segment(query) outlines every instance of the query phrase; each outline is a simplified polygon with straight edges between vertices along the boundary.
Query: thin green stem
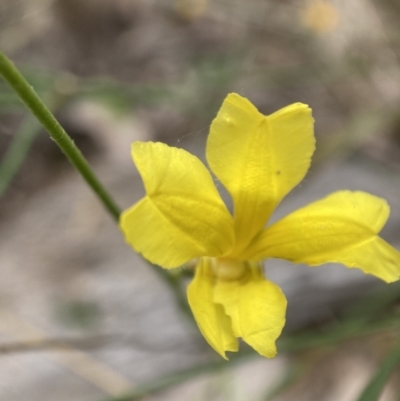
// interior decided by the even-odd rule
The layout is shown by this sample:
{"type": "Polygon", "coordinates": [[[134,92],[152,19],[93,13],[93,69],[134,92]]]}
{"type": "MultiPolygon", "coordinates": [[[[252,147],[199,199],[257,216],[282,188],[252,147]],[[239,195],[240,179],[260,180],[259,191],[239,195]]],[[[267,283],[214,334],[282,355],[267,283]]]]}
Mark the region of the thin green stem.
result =
{"type": "Polygon", "coordinates": [[[36,117],[41,123],[55,142],[73,165],[79,172],[101,201],[113,218],[118,221],[120,213],[120,209],[98,179],[90,167],[87,161],[75,144],[58,122],[50,111],[36,93],[31,85],[25,79],[3,52],[0,51],[0,74],[15,91],[26,106],[36,117]]]}
{"type": "MultiPolygon", "coordinates": [[[[100,182],[87,161],[75,144],[37,94],[33,88],[26,80],[4,53],[0,51],[0,74],[5,80],[14,90],[25,105],[34,115],[43,126],[72,164],[82,176],[103,204],[106,209],[118,223],[121,211],[109,193],[100,182]]],[[[177,302],[181,309],[186,313],[189,311],[184,295],[180,287],[179,280],[157,266],[149,264],[153,269],[174,292],[177,302]]],[[[28,139],[25,138],[28,144],[28,139]]]]}
{"type": "MultiPolygon", "coordinates": [[[[0,164],[0,198],[2,197],[21,167],[36,137],[40,132],[42,125],[38,119],[30,113],[24,120],[16,133],[13,137],[11,142],[0,164]]],[[[47,101],[50,105],[50,110],[54,110],[59,108],[66,98],[65,96],[61,96],[55,91],[51,91],[47,97],[46,95],[47,101]]]]}

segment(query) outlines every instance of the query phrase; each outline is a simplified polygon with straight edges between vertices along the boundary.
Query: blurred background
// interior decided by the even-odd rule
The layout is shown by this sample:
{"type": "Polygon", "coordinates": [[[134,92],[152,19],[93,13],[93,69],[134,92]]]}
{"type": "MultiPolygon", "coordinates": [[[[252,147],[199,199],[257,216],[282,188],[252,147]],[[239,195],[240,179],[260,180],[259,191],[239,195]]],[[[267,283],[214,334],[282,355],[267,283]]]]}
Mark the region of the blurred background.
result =
{"type": "MultiPolygon", "coordinates": [[[[204,146],[208,129],[227,93],[236,92],[247,97],[266,115],[298,100],[311,105],[316,121],[317,150],[308,177],[281,204],[275,218],[338,189],[362,189],[387,199],[393,212],[381,236],[400,249],[400,2],[389,0],[0,0],[0,47],[15,62],[83,152],[122,208],[128,207],[143,195],[142,183],[130,158],[130,144],[136,140],[162,141],[186,149],[204,159],[204,146]]],[[[189,400],[269,401],[354,401],[391,352],[397,337],[393,325],[399,321],[400,287],[396,284],[386,285],[353,269],[332,265],[314,269],[273,260],[266,261],[266,275],[282,287],[289,301],[287,325],[279,345],[280,355],[271,361],[258,356],[242,344],[239,356],[225,363],[208,347],[190,318],[184,315],[158,275],[125,245],[118,228],[39,124],[31,117],[4,82],[0,81],[0,395],[6,401],[189,400]]],[[[381,401],[400,401],[399,372],[394,372],[382,395],[381,401]]],[[[189,271],[176,271],[176,280],[189,271]]]]}

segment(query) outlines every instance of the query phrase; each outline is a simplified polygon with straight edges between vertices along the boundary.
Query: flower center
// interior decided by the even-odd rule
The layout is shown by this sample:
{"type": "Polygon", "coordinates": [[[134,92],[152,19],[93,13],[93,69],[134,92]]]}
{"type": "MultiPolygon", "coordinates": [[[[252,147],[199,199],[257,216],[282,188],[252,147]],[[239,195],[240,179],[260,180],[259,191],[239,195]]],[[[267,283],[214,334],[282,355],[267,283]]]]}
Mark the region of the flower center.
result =
{"type": "Polygon", "coordinates": [[[217,278],[223,281],[232,281],[241,279],[245,274],[247,270],[247,266],[246,262],[220,258],[211,258],[211,264],[213,272],[217,278]]]}

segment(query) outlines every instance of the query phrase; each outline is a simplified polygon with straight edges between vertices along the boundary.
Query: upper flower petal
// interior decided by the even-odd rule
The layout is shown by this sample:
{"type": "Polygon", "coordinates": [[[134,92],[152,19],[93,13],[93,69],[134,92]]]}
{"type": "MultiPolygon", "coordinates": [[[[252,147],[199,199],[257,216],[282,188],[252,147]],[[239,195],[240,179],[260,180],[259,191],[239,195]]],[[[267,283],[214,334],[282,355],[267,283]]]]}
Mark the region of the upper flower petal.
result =
{"type": "Polygon", "coordinates": [[[313,120],[310,110],[306,104],[296,103],[284,108],[269,116],[264,116],[254,107],[250,101],[236,94],[229,94],[212,124],[207,144],[207,160],[212,170],[229,192],[233,199],[236,240],[236,249],[238,253],[260,231],[275,208],[286,194],[303,179],[309,167],[315,147],[315,140],[313,132],[313,120]]]}
{"type": "Polygon", "coordinates": [[[339,191],[294,212],[266,229],[254,242],[247,255],[251,259],[273,257],[289,260],[296,263],[304,263],[313,266],[331,262],[341,263],[349,267],[359,268],[368,274],[374,275],[387,282],[392,282],[400,278],[400,252],[398,251],[377,235],[384,225],[389,215],[389,207],[385,200],[363,192],[339,191]]]}
{"type": "Polygon", "coordinates": [[[215,351],[219,353],[223,358],[227,359],[225,351],[238,351],[238,342],[232,331],[230,318],[225,313],[222,306],[215,303],[213,294],[215,282],[215,278],[208,258],[202,258],[196,268],[196,273],[193,281],[189,284],[187,292],[189,304],[191,308],[197,323],[201,332],[207,341],[215,351]]]}
{"type": "Polygon", "coordinates": [[[211,256],[223,255],[231,249],[233,242],[233,225],[232,218],[214,185],[211,175],[202,163],[196,157],[181,149],[173,148],[161,143],[146,142],[135,142],[132,148],[133,159],[142,177],[148,195],[123,213],[120,220],[120,226],[125,235],[126,241],[138,252],[142,253],[145,258],[152,262],[167,268],[172,268],[181,265],[191,259],[206,255],[211,256]]]}
{"type": "Polygon", "coordinates": [[[284,327],[287,302],[285,297],[280,288],[272,282],[265,279],[262,274],[261,267],[256,264],[252,265],[247,263],[247,272],[241,280],[218,281],[215,287],[214,294],[214,301],[222,305],[227,315],[231,318],[233,331],[234,335],[241,338],[263,356],[270,358],[274,357],[277,352],[275,342],[284,327]]]}

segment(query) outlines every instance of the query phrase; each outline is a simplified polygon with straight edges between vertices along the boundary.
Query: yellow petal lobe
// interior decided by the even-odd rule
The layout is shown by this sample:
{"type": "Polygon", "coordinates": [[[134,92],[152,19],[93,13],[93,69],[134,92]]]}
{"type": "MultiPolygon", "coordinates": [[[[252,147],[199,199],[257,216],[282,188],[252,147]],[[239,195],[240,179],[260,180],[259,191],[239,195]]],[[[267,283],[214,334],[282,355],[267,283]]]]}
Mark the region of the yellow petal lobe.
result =
{"type": "Polygon", "coordinates": [[[264,278],[260,266],[256,264],[252,264],[241,262],[236,263],[242,263],[247,267],[241,279],[231,280],[218,279],[214,293],[214,301],[222,305],[227,315],[231,318],[232,324],[233,332],[236,337],[240,337],[260,354],[266,357],[271,358],[275,356],[277,352],[275,342],[281,333],[285,323],[285,318],[287,302],[281,290],[278,286],[264,278]]]}
{"type": "Polygon", "coordinates": [[[315,145],[311,112],[307,105],[297,103],[284,108],[269,116],[262,115],[249,100],[233,93],[227,96],[217,116],[212,123],[207,143],[206,157],[211,169],[227,189],[233,199],[237,255],[260,231],[273,211],[285,195],[302,180],[308,170],[315,145]]]}
{"type": "Polygon", "coordinates": [[[197,265],[195,277],[188,287],[187,292],[189,304],[199,328],[204,337],[211,347],[225,359],[227,359],[225,352],[228,351],[234,352],[238,351],[238,342],[232,331],[230,318],[225,313],[222,306],[215,303],[214,298],[215,275],[211,266],[209,258],[202,258],[197,265]]]}
{"type": "Polygon", "coordinates": [[[254,259],[273,257],[284,259],[297,263],[305,263],[312,266],[333,262],[343,264],[348,267],[360,268],[364,273],[371,274],[387,282],[392,282],[400,278],[400,252],[398,251],[377,235],[387,221],[389,214],[389,206],[385,200],[364,192],[339,191],[296,211],[269,227],[258,237],[247,251],[247,257],[254,259]]]}
{"type": "Polygon", "coordinates": [[[120,226],[125,236],[126,241],[138,252],[142,253],[145,258],[154,263],[166,268],[173,268],[181,265],[190,260],[204,255],[213,256],[219,256],[225,254],[232,248],[233,240],[233,220],[214,185],[211,175],[199,159],[184,150],[171,147],[161,143],[146,142],[135,142],[132,148],[133,158],[143,180],[147,196],[123,213],[120,219],[120,226]]]}

